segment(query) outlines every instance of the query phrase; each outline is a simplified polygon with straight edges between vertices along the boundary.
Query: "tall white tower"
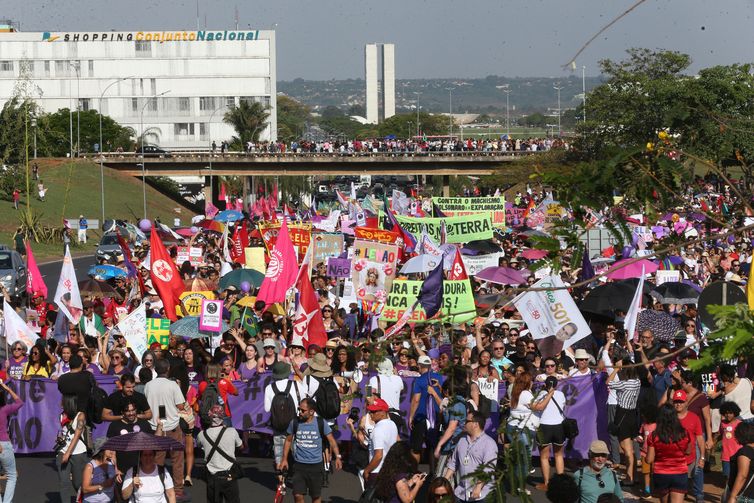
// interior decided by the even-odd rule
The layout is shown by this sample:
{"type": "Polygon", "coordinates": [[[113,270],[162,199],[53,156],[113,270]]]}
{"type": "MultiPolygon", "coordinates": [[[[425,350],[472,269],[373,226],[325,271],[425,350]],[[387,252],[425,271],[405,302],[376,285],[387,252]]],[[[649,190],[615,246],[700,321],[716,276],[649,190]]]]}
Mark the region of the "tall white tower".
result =
{"type": "Polygon", "coordinates": [[[382,62],[383,74],[383,119],[389,118],[395,115],[395,51],[394,44],[383,44],[383,58],[382,62]]]}
{"type": "Polygon", "coordinates": [[[394,44],[366,44],[365,49],[366,109],[366,119],[368,123],[376,124],[380,121],[395,115],[395,51],[394,44]],[[382,70],[382,99],[380,104],[379,68],[382,70]],[[378,60],[381,56],[381,65],[378,65],[378,60]],[[381,54],[377,51],[381,45],[381,54]]]}
{"type": "Polygon", "coordinates": [[[377,52],[377,44],[367,44],[365,48],[365,69],[366,91],[366,119],[368,123],[377,124],[379,119],[378,75],[377,52]]]}

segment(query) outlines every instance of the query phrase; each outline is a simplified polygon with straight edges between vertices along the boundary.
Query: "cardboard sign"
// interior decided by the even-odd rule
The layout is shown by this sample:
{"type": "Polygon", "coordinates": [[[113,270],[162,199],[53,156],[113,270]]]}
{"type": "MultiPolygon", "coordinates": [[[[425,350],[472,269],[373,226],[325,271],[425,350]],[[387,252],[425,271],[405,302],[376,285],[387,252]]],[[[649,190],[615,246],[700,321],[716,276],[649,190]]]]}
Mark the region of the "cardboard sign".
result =
{"type": "Polygon", "coordinates": [[[342,254],[344,247],[344,237],[342,233],[314,233],[312,239],[314,248],[313,253],[313,265],[320,263],[326,262],[329,257],[337,257],[342,254]]]}
{"type": "MultiPolygon", "coordinates": [[[[179,297],[189,316],[199,316],[201,311],[202,301],[215,299],[215,295],[214,292],[208,291],[202,291],[194,292],[188,291],[182,293],[179,297]]],[[[183,316],[183,313],[178,306],[176,310],[179,315],[183,316]]]]}
{"type": "Polygon", "coordinates": [[[506,226],[506,217],[505,196],[497,197],[433,197],[432,201],[436,207],[442,211],[442,213],[449,217],[471,215],[475,214],[486,213],[490,215],[494,227],[503,228],[506,226]]]}
{"type": "Polygon", "coordinates": [[[357,227],[353,229],[355,237],[367,240],[390,244],[395,244],[399,237],[399,233],[386,230],[363,227],[357,227]]]}
{"type": "Polygon", "coordinates": [[[363,300],[384,302],[390,289],[395,274],[398,257],[398,245],[380,243],[356,239],[353,246],[353,261],[351,269],[351,274],[357,298],[363,300]]]}
{"type": "Polygon", "coordinates": [[[327,275],[331,277],[338,278],[348,278],[351,274],[351,259],[343,259],[335,257],[331,257],[327,259],[327,275]]]}
{"type": "Polygon", "coordinates": [[[439,218],[419,218],[396,216],[396,218],[403,228],[415,236],[421,236],[422,228],[426,226],[427,232],[435,242],[441,242],[441,222],[445,222],[448,243],[465,243],[470,241],[490,239],[493,237],[493,228],[490,213],[475,214],[457,217],[439,218]]]}
{"type": "Polygon", "coordinates": [[[163,349],[167,349],[169,342],[169,338],[170,334],[169,329],[171,323],[169,319],[147,318],[147,346],[151,346],[155,342],[159,342],[163,349]]]}
{"type": "Polygon", "coordinates": [[[177,247],[176,264],[180,267],[184,262],[189,261],[191,265],[195,267],[199,265],[202,261],[203,255],[203,249],[200,247],[193,247],[181,246],[177,247]]]}
{"type": "MultiPolygon", "coordinates": [[[[473,319],[477,314],[470,282],[466,280],[444,280],[443,285],[443,304],[439,317],[443,322],[460,323],[473,319]]],[[[397,321],[417,300],[423,281],[398,279],[393,281],[391,290],[381,316],[381,320],[388,321],[397,321]]],[[[409,323],[426,323],[427,319],[424,311],[419,304],[409,319],[409,323]]]]}
{"type": "Polygon", "coordinates": [[[666,282],[681,282],[681,276],[679,270],[657,270],[655,274],[656,274],[656,285],[658,286],[666,282]]]}
{"type": "Polygon", "coordinates": [[[486,378],[478,378],[477,383],[478,387],[481,394],[491,400],[496,402],[498,399],[498,389],[499,381],[496,379],[492,379],[492,382],[488,382],[486,378]]]}
{"type": "Polygon", "coordinates": [[[244,249],[246,262],[244,267],[247,268],[256,270],[264,274],[266,271],[266,266],[264,254],[265,253],[264,248],[258,247],[248,247],[244,249]]]}
{"type": "MultiPolygon", "coordinates": [[[[288,229],[290,238],[293,245],[298,251],[298,258],[299,262],[303,261],[311,241],[311,231],[312,227],[311,223],[288,223],[288,229]]],[[[271,253],[277,239],[279,231],[282,225],[280,221],[275,222],[259,222],[258,227],[268,253],[271,253]]]]}
{"type": "Polygon", "coordinates": [[[204,300],[202,301],[199,325],[199,329],[203,331],[214,332],[218,333],[222,331],[222,324],[223,300],[204,300]]]}
{"type": "Polygon", "coordinates": [[[123,335],[128,345],[133,351],[137,358],[140,359],[144,352],[148,349],[146,328],[147,324],[146,313],[146,309],[144,304],[133,311],[116,325],[118,330],[123,335]]]}

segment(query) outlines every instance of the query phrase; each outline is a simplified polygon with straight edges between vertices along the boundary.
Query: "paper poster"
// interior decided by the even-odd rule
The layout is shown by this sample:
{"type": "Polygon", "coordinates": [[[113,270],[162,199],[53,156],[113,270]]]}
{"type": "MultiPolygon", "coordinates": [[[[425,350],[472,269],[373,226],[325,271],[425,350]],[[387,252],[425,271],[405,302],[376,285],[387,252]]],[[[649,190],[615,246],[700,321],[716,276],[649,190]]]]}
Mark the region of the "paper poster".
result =
{"type": "Polygon", "coordinates": [[[133,351],[137,358],[140,359],[144,352],[148,349],[147,338],[147,328],[146,309],[143,303],[117,324],[117,329],[124,337],[128,345],[133,351]]]}
{"type": "Polygon", "coordinates": [[[248,247],[244,249],[245,257],[245,268],[257,270],[263,274],[266,272],[265,251],[263,247],[248,247]]]}
{"type": "Polygon", "coordinates": [[[351,276],[351,259],[344,259],[333,257],[327,258],[327,276],[338,278],[345,278],[351,276]]]}
{"type": "MultiPolygon", "coordinates": [[[[312,223],[288,223],[288,229],[291,242],[298,253],[298,258],[299,262],[303,261],[311,241],[311,235],[312,223]]],[[[279,220],[276,222],[259,222],[258,227],[261,235],[268,252],[271,252],[277,240],[278,234],[282,224],[279,220]]]]}
{"type": "Polygon", "coordinates": [[[658,286],[666,282],[681,282],[681,275],[679,270],[657,270],[655,274],[656,274],[656,280],[655,284],[658,286]]]}
{"type": "Polygon", "coordinates": [[[357,238],[391,244],[397,243],[399,237],[399,233],[381,229],[377,229],[365,227],[354,227],[354,236],[357,238]]]}
{"type": "Polygon", "coordinates": [[[218,333],[222,331],[222,322],[223,300],[204,300],[202,301],[199,325],[199,330],[218,333]]]}
{"type": "Polygon", "coordinates": [[[199,265],[202,261],[203,257],[203,249],[200,247],[196,247],[179,246],[177,249],[176,260],[176,264],[180,267],[184,262],[189,261],[191,265],[195,267],[199,265]]]}
{"type": "Polygon", "coordinates": [[[496,403],[498,399],[498,389],[499,381],[496,379],[492,379],[491,382],[484,378],[479,378],[477,381],[478,386],[481,394],[496,403]]]}
{"type": "Polygon", "coordinates": [[[499,196],[497,197],[432,197],[432,203],[448,217],[461,216],[483,213],[490,214],[493,227],[502,228],[506,226],[506,217],[505,196],[499,196]]]}
{"type": "Polygon", "coordinates": [[[396,218],[403,228],[415,236],[421,236],[423,226],[435,242],[441,243],[441,222],[445,222],[447,238],[447,243],[465,243],[470,241],[490,239],[493,237],[493,228],[490,214],[475,214],[457,217],[437,218],[415,218],[396,215],[396,218]]]}
{"type": "MultiPolygon", "coordinates": [[[[476,308],[469,280],[443,280],[443,305],[438,316],[443,322],[460,323],[473,319],[476,315],[476,308]]],[[[380,318],[385,321],[397,321],[417,300],[423,281],[397,279],[393,281],[391,290],[380,318]]],[[[423,323],[427,321],[425,312],[419,304],[410,318],[409,323],[423,323]]]]}
{"type": "Polygon", "coordinates": [[[357,298],[363,300],[384,302],[390,289],[395,274],[398,257],[398,249],[396,245],[380,243],[356,239],[353,246],[354,254],[351,269],[351,274],[357,298]]]}
{"type": "Polygon", "coordinates": [[[147,318],[147,346],[151,346],[152,343],[159,342],[163,349],[168,349],[170,333],[169,328],[172,322],[168,319],[147,318]]]}
{"type": "Polygon", "coordinates": [[[317,264],[326,262],[327,258],[332,257],[337,257],[342,254],[344,247],[344,237],[342,233],[314,233],[312,236],[312,240],[314,248],[313,253],[313,266],[316,266],[317,264]]]}
{"type": "MultiPolygon", "coordinates": [[[[215,295],[214,292],[208,291],[200,291],[194,292],[188,291],[182,293],[179,297],[189,316],[199,316],[200,314],[202,301],[215,299],[215,295]]],[[[178,315],[183,316],[184,314],[178,306],[176,309],[178,315]]]]}
{"type": "Polygon", "coordinates": [[[468,255],[461,255],[464,266],[468,275],[474,276],[487,267],[497,267],[499,263],[499,258],[505,254],[502,253],[495,253],[491,254],[474,256],[468,255]]]}

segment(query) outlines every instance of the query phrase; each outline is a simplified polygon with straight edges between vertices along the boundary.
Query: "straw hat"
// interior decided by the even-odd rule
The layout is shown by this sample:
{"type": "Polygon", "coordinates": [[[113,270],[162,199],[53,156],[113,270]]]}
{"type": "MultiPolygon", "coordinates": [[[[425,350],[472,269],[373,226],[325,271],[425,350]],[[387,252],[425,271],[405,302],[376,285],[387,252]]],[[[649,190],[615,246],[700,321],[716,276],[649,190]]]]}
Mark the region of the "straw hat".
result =
{"type": "Polygon", "coordinates": [[[308,370],[311,375],[315,377],[332,377],[332,371],[330,367],[327,363],[326,357],[323,353],[319,353],[310,358],[307,360],[308,370]]]}

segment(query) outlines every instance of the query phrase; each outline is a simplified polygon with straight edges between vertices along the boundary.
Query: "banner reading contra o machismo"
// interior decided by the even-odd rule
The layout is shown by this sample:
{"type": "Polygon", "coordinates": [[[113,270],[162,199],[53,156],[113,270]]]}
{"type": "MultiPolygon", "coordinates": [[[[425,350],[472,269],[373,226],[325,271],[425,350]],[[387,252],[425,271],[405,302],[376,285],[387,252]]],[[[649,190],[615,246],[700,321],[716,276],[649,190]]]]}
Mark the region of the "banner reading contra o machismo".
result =
{"type": "Polygon", "coordinates": [[[432,197],[433,204],[443,212],[447,217],[460,216],[483,213],[490,213],[493,226],[501,228],[505,227],[506,223],[506,217],[505,196],[499,196],[497,197],[432,197]]]}

